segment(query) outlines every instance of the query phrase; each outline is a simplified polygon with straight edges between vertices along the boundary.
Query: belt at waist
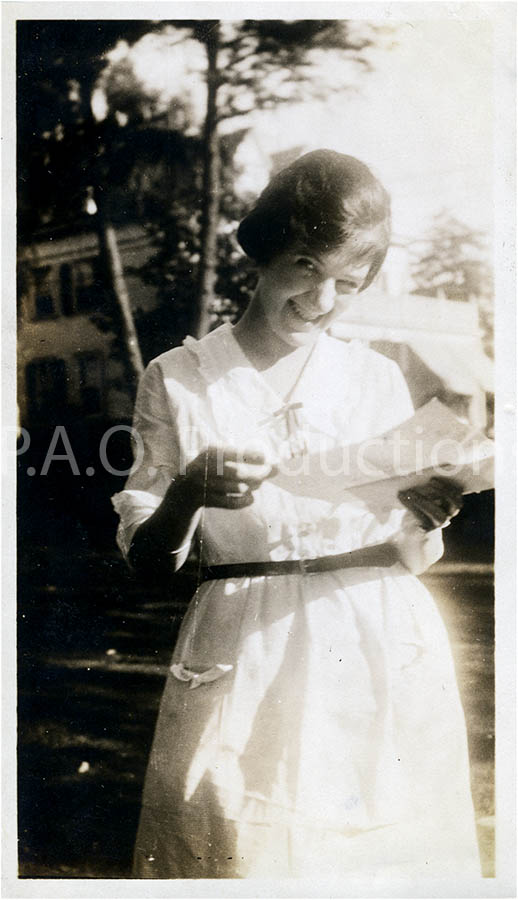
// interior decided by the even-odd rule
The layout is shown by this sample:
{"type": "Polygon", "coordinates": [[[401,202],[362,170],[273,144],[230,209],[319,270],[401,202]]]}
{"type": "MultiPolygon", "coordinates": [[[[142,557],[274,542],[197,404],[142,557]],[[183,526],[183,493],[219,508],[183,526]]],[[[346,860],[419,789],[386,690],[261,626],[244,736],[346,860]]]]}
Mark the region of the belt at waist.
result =
{"type": "Polygon", "coordinates": [[[345,568],[360,567],[390,567],[400,560],[396,545],[388,543],[382,543],[354,550],[346,553],[307,559],[274,560],[205,566],[201,569],[201,581],[239,577],[252,577],[289,574],[309,574],[345,568]]]}

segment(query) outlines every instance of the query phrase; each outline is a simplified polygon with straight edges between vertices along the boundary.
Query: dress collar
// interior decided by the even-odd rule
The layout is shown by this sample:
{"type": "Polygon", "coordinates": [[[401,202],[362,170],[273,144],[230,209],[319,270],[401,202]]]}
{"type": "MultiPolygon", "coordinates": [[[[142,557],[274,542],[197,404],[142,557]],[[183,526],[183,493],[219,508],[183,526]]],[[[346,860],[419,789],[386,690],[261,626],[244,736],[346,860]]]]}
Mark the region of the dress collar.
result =
{"type": "MultiPolygon", "coordinates": [[[[196,356],[201,374],[207,385],[207,393],[214,417],[222,434],[230,430],[236,434],[245,435],[261,433],[263,425],[275,420],[275,414],[286,404],[283,396],[275,390],[249,360],[234,335],[232,325],[225,323],[198,341],[191,337],[184,339],[184,346],[196,356]]],[[[326,408],[322,406],[322,396],[326,396],[326,386],[320,382],[333,374],[328,372],[329,366],[322,363],[326,356],[326,346],[331,339],[323,332],[319,337],[311,357],[290,397],[290,404],[299,400],[304,404],[299,410],[300,420],[325,433],[334,432],[326,408]]]]}
{"type": "MultiPolygon", "coordinates": [[[[225,323],[199,341],[189,336],[183,342],[186,347],[197,356],[201,373],[209,385],[223,377],[227,377],[241,385],[246,384],[247,392],[254,386],[256,392],[260,394],[262,404],[277,409],[285,403],[285,398],[277,391],[251,362],[234,335],[232,325],[225,323]]],[[[324,335],[320,335],[307,365],[304,366],[295,388],[290,393],[290,400],[295,398],[301,385],[303,389],[306,372],[310,371],[318,354],[324,335]]]]}

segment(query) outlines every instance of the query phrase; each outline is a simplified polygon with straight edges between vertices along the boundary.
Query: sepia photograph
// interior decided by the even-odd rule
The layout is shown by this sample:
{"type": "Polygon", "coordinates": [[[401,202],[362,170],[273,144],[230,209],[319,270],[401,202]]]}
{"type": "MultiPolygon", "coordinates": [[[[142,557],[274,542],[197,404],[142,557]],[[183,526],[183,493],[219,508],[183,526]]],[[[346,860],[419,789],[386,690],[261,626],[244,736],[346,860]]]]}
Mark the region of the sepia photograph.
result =
{"type": "Polygon", "coordinates": [[[13,503],[3,555],[14,572],[7,591],[12,768],[5,763],[11,896],[72,896],[84,884],[97,896],[153,896],[154,879],[172,896],[297,896],[506,897],[514,892],[514,601],[516,537],[511,495],[516,473],[511,431],[515,422],[514,158],[514,3],[4,3],[4,111],[13,118],[3,185],[17,215],[3,230],[12,233],[12,315],[4,294],[4,406],[9,434],[3,479],[13,503]]]}

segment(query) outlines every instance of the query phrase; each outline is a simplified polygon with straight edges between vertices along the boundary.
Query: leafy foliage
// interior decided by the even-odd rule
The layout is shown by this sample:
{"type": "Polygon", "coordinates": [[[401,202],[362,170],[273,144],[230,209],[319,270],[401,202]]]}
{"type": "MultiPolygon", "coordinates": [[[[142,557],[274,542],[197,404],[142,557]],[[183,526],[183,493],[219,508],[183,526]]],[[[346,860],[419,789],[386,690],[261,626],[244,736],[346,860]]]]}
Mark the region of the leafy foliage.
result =
{"type": "MultiPolygon", "coordinates": [[[[18,34],[19,235],[26,242],[42,224],[79,229],[95,224],[85,213],[86,201],[94,199],[100,214],[113,223],[140,220],[148,230],[155,250],[140,275],[157,290],[157,310],[139,317],[139,332],[144,358],[180,341],[191,328],[201,305],[207,305],[209,325],[238,316],[250,296],[255,278],[232,237],[246,207],[235,191],[235,152],[247,129],[238,123],[250,110],[271,108],[283,102],[299,102],[348,85],[317,83],[314,67],[325,54],[336,53],[355,64],[368,68],[367,49],[376,41],[375,27],[365,24],[361,30],[342,20],[248,20],[229,22],[214,20],[125,21],[111,20],[19,21],[18,34]],[[196,39],[216,64],[212,94],[214,105],[202,135],[194,131],[189,97],[174,95],[167,109],[156,92],[142,85],[128,57],[108,60],[107,53],[123,40],[130,47],[153,32],[173,42],[196,39]],[[105,118],[99,122],[92,113],[93,90],[102,83],[107,106],[105,118]],[[211,291],[200,294],[203,267],[212,268],[211,291]],[[207,149],[211,141],[214,166],[207,181],[207,149]],[[218,124],[231,118],[230,134],[219,136],[218,124]],[[206,221],[205,204],[212,197],[211,222],[206,221]]],[[[118,330],[116,301],[108,279],[94,320],[99,327],[118,330]]],[[[124,339],[117,342],[119,352],[124,352],[124,339]]],[[[192,75],[199,84],[200,70],[192,75]]]]}
{"type": "Polygon", "coordinates": [[[143,367],[129,299],[120,268],[114,223],[134,219],[138,204],[138,194],[127,197],[127,186],[143,156],[151,163],[164,158],[171,145],[171,140],[165,129],[149,127],[144,111],[153,109],[154,97],[144,99],[135,78],[128,80],[129,70],[113,74],[108,89],[114,106],[103,122],[97,122],[92,107],[93,92],[98,79],[107,64],[106,53],[122,39],[135,41],[156,26],[144,21],[47,21],[20,22],[18,30],[19,128],[19,238],[27,244],[40,224],[68,224],[73,229],[87,228],[85,210],[88,197],[94,202],[98,212],[88,226],[97,228],[104,282],[98,309],[91,318],[100,327],[115,332],[112,352],[122,359],[127,369],[128,384],[133,388],[143,367]]]}
{"type": "Polygon", "coordinates": [[[320,55],[338,51],[344,57],[368,69],[369,63],[364,51],[374,43],[374,29],[368,25],[354,35],[350,24],[344,20],[274,20],[246,20],[225,28],[221,42],[222,65],[220,70],[221,92],[219,119],[231,118],[254,109],[271,109],[285,102],[300,102],[309,98],[322,99],[333,90],[343,90],[347,85],[328,82],[324,85],[317,83],[312,76],[320,55]]]}
{"type": "Polygon", "coordinates": [[[483,232],[478,232],[456,219],[447,212],[443,212],[436,217],[434,225],[424,242],[424,251],[419,254],[412,267],[412,274],[415,286],[415,292],[427,296],[435,296],[440,292],[448,299],[466,301],[473,297],[490,297],[492,293],[492,282],[491,269],[487,260],[487,249],[483,232]]]}
{"type": "Polygon", "coordinates": [[[102,178],[106,152],[114,135],[112,123],[97,123],[92,115],[91,102],[93,89],[100,74],[107,64],[106,53],[123,37],[129,41],[136,41],[153,25],[144,21],[42,20],[22,20],[17,25],[17,75],[18,97],[17,116],[18,154],[18,200],[20,236],[28,240],[39,224],[71,222],[83,216],[88,187],[102,178]]]}
{"type": "Polygon", "coordinates": [[[413,292],[426,296],[438,296],[457,301],[468,301],[475,297],[478,303],[480,325],[484,349],[489,356],[493,356],[494,330],[493,283],[492,270],[487,257],[487,240],[483,232],[477,231],[464,224],[445,211],[437,216],[433,227],[424,242],[424,250],[417,254],[412,269],[412,274],[415,287],[413,292]]]}
{"type": "MultiPolygon", "coordinates": [[[[177,177],[171,177],[167,183],[158,178],[155,191],[148,190],[145,196],[145,209],[153,214],[144,219],[155,250],[146,263],[138,270],[139,277],[155,288],[158,301],[156,308],[150,312],[137,314],[137,324],[144,358],[148,360],[169,347],[178,345],[191,329],[196,301],[196,286],[198,279],[201,248],[200,208],[202,196],[202,179],[201,160],[198,144],[194,144],[189,165],[182,166],[177,177]]],[[[226,320],[235,321],[248,303],[255,279],[252,268],[235,241],[237,226],[247,207],[246,200],[237,196],[234,187],[234,172],[233,155],[244,131],[220,140],[221,166],[222,174],[219,193],[220,215],[216,265],[216,289],[208,311],[211,328],[226,320]]]]}

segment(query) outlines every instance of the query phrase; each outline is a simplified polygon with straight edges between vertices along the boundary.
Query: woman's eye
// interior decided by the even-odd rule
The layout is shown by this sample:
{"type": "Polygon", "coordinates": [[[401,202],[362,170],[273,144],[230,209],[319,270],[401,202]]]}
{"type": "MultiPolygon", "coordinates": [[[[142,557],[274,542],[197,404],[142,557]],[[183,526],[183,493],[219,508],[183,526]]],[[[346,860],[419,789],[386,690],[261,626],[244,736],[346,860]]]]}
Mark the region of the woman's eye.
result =
{"type": "Polygon", "coordinates": [[[315,272],[315,265],[311,260],[307,258],[302,257],[297,259],[296,263],[298,267],[309,273],[315,272]]]}
{"type": "Polygon", "coordinates": [[[358,285],[355,283],[343,280],[338,280],[336,283],[336,290],[337,294],[347,294],[352,293],[358,289],[358,285]]]}

